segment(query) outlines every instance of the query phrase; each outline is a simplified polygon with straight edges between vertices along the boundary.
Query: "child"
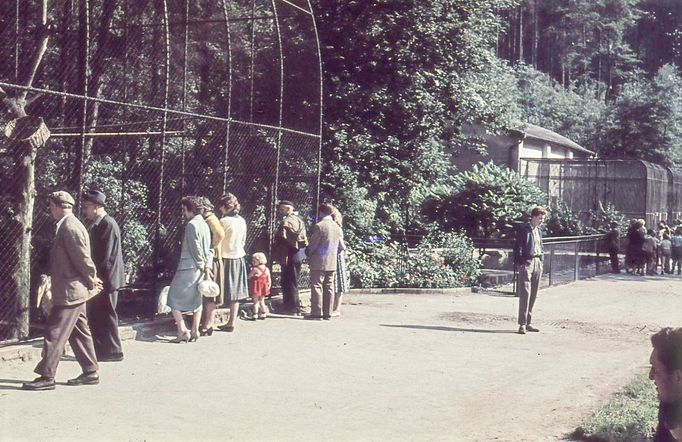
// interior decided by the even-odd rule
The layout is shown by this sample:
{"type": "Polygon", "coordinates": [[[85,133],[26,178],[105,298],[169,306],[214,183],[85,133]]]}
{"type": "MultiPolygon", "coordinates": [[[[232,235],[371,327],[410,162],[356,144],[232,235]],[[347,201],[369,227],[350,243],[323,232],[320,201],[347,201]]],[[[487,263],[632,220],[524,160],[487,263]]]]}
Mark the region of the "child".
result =
{"type": "Polygon", "coordinates": [[[672,266],[671,273],[675,273],[675,269],[677,266],[677,274],[680,275],[682,267],[682,228],[678,227],[675,232],[671,239],[671,250],[672,266]]]}
{"type": "Polygon", "coordinates": [[[257,319],[264,320],[267,316],[268,310],[264,301],[265,296],[270,295],[271,281],[270,272],[266,265],[267,261],[266,256],[261,252],[253,253],[252,260],[253,267],[248,275],[250,292],[253,300],[253,319],[257,319]]]}
{"type": "Polygon", "coordinates": [[[656,258],[657,242],[652,229],[647,229],[642,249],[644,256],[644,263],[646,267],[646,275],[654,275],[656,268],[656,258]]]}
{"type": "Polygon", "coordinates": [[[662,275],[666,273],[671,273],[670,267],[670,263],[672,248],[672,244],[668,233],[664,233],[663,236],[660,247],[662,261],[661,262],[662,265],[661,274],[662,275]]]}

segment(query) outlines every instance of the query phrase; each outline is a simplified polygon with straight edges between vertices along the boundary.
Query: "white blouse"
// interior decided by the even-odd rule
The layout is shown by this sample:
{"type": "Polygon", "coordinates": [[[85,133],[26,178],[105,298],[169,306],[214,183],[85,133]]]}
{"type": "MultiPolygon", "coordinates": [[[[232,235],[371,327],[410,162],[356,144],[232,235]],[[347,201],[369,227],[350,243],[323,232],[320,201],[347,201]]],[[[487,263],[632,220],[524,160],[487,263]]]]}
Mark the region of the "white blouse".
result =
{"type": "Polygon", "coordinates": [[[225,232],[225,236],[220,245],[223,258],[236,259],[244,257],[246,253],[244,247],[245,247],[247,226],[245,221],[241,216],[237,215],[238,216],[226,216],[219,220],[225,232]]]}

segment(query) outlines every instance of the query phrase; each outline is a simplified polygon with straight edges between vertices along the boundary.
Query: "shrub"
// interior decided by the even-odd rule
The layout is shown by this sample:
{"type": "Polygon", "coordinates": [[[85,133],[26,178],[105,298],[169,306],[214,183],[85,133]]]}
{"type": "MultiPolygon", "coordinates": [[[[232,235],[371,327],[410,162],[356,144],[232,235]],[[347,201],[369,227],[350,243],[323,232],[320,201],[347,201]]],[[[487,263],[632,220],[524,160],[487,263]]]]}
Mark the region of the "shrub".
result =
{"type": "Polygon", "coordinates": [[[591,210],[590,215],[592,223],[592,228],[594,231],[604,233],[610,231],[610,225],[613,221],[618,224],[618,230],[623,234],[627,229],[627,222],[624,215],[615,208],[614,204],[608,203],[605,205],[600,201],[597,210],[591,210]]]}
{"type": "Polygon", "coordinates": [[[424,237],[415,249],[409,251],[397,242],[391,241],[380,243],[361,243],[351,249],[348,259],[352,287],[360,288],[409,287],[420,288],[449,288],[467,286],[475,282],[480,275],[480,261],[474,257],[474,247],[472,241],[462,233],[444,233],[434,230],[424,237]]]}
{"type": "Polygon", "coordinates": [[[568,207],[563,201],[557,200],[549,204],[548,211],[549,211],[547,219],[545,222],[545,231],[548,236],[569,236],[582,235],[588,232],[585,226],[580,220],[568,207]]]}
{"type": "Polygon", "coordinates": [[[467,235],[474,237],[512,237],[514,233],[514,222],[527,218],[529,210],[536,205],[546,203],[547,197],[540,188],[526,180],[510,169],[489,163],[478,163],[469,171],[455,175],[453,188],[444,187],[425,202],[422,212],[427,219],[438,224],[443,231],[456,231],[463,229],[467,235]]]}

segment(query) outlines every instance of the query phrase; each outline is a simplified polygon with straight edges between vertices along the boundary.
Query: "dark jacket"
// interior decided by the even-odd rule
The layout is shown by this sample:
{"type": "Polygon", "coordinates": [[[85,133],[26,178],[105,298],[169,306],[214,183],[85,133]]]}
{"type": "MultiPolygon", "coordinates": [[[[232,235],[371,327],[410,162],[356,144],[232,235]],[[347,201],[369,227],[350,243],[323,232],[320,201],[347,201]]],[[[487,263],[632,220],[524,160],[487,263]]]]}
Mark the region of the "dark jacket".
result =
{"type": "Polygon", "coordinates": [[[91,254],[97,270],[97,274],[103,282],[103,292],[111,292],[117,290],[125,283],[120,230],[118,225],[114,219],[108,214],[90,226],[89,233],[92,253],[91,254]]]}
{"type": "MultiPolygon", "coordinates": [[[[532,231],[532,228],[528,222],[518,227],[516,234],[514,249],[514,260],[517,265],[529,265],[533,258],[534,242],[532,231]]],[[[539,229],[540,245],[540,249],[542,252],[539,259],[543,260],[543,256],[544,250],[542,242],[542,231],[539,229]]]]}
{"type": "Polygon", "coordinates": [[[670,424],[678,422],[681,417],[682,419],[682,402],[680,402],[669,404],[663,402],[659,402],[658,424],[653,438],[653,442],[676,442],[670,431],[667,428],[670,424]]]}

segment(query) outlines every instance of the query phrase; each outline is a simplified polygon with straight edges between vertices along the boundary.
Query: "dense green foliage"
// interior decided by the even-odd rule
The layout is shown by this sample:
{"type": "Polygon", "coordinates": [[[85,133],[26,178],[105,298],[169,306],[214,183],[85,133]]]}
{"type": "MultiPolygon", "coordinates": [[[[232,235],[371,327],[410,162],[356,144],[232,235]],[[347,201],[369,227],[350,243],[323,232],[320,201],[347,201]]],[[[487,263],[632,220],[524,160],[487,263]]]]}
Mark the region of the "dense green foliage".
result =
{"type": "Polygon", "coordinates": [[[427,234],[414,249],[409,249],[392,240],[381,243],[359,243],[349,255],[348,260],[351,276],[351,282],[354,287],[407,287],[446,288],[468,286],[476,282],[480,274],[478,258],[474,258],[474,246],[469,238],[459,233],[443,233],[435,228],[427,234]]]}
{"type": "Polygon", "coordinates": [[[479,163],[470,170],[456,175],[452,187],[443,187],[434,190],[434,195],[425,202],[423,210],[425,218],[431,222],[436,222],[439,227],[447,231],[462,229],[469,235],[475,237],[512,237],[514,230],[514,223],[527,217],[529,211],[533,206],[545,204],[548,197],[537,186],[520,177],[517,173],[505,167],[496,166],[492,163],[479,163]]]}
{"type": "Polygon", "coordinates": [[[582,423],[573,434],[578,440],[593,441],[607,441],[636,442],[651,439],[657,420],[658,402],[654,385],[648,378],[646,374],[640,374],[620,392],[616,393],[610,401],[582,423]]]}

